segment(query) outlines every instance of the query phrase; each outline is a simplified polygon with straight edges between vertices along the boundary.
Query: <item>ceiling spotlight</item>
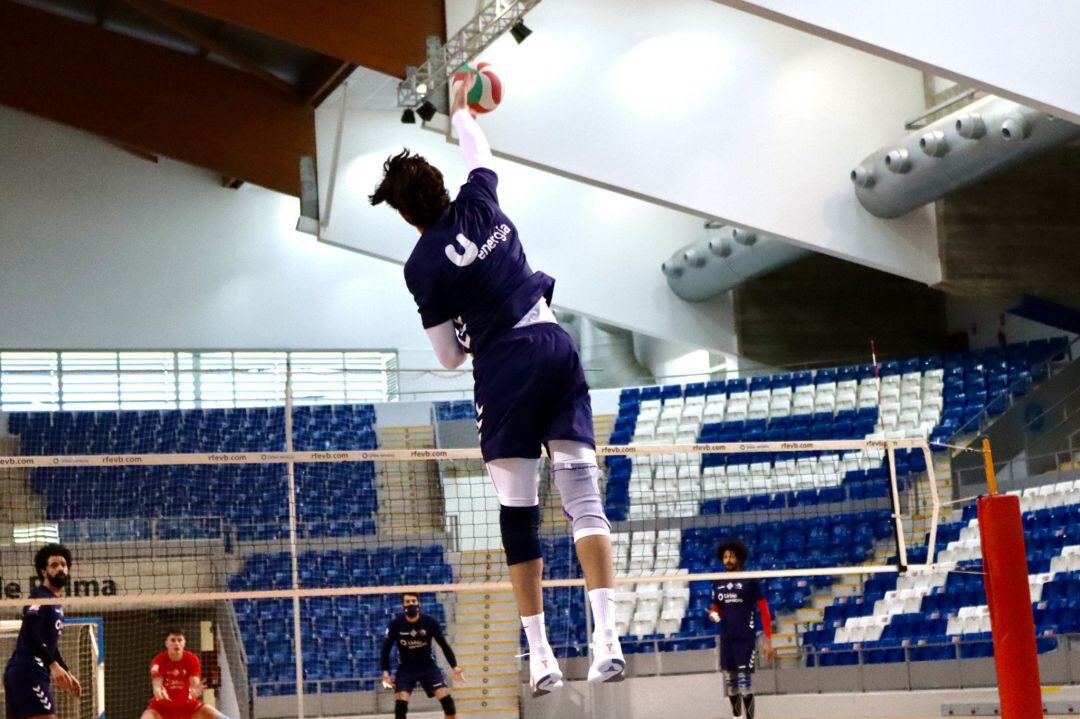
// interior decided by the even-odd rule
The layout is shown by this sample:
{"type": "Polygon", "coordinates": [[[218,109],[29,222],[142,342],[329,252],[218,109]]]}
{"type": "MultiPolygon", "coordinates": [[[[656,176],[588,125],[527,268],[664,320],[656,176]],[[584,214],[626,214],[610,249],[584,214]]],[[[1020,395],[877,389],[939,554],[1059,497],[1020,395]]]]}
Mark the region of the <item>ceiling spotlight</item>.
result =
{"type": "Polygon", "coordinates": [[[414,112],[411,108],[406,108],[403,112],[401,119],[402,124],[415,124],[416,120],[414,112]]]}
{"type": "Polygon", "coordinates": [[[436,113],[436,107],[429,101],[425,100],[416,110],[416,114],[420,116],[420,118],[426,122],[430,122],[436,113]]]}
{"type": "Polygon", "coordinates": [[[533,33],[524,23],[523,20],[520,20],[512,26],[510,32],[515,41],[520,44],[533,33]]]}

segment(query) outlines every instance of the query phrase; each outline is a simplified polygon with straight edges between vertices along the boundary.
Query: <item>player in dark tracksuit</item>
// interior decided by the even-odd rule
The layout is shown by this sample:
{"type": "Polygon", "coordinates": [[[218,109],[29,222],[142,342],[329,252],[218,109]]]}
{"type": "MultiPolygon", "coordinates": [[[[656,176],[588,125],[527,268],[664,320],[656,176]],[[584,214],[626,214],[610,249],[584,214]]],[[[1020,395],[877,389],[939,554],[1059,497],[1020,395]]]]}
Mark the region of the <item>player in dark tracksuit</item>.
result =
{"type": "Polygon", "coordinates": [[[455,681],[460,682],[464,680],[463,670],[457,665],[456,658],[437,621],[419,612],[419,595],[407,592],[403,596],[403,614],[395,617],[387,628],[381,654],[381,662],[384,685],[395,687],[395,719],[402,719],[406,717],[411,694],[418,683],[429,696],[437,698],[441,703],[446,719],[452,719],[456,713],[456,707],[442,672],[436,664],[433,648],[433,642],[440,646],[446,659],[453,669],[455,681]],[[393,679],[390,674],[391,650],[395,645],[398,649],[398,667],[393,679]]]}
{"type": "MultiPolygon", "coordinates": [[[[752,690],[752,677],[755,667],[759,614],[765,637],[764,649],[767,663],[773,659],[771,616],[759,579],[732,579],[714,581],[712,594],[713,602],[708,616],[715,622],[720,623],[721,650],[721,669],[724,673],[726,692],[732,704],[733,714],[736,718],[754,719],[754,696],[752,690]]],[[[728,572],[739,572],[744,568],[748,553],[746,546],[739,540],[727,540],[718,547],[717,555],[728,572]]]]}
{"type": "MultiPolygon", "coordinates": [[[[77,678],[69,672],[60,653],[58,646],[63,627],[63,608],[58,604],[32,604],[24,607],[22,622],[15,649],[4,671],[4,684],[7,719],[29,719],[33,717],[55,717],[57,712],[52,690],[53,683],[77,697],[81,694],[81,685],[77,678]]],[[[30,599],[56,599],[68,582],[72,557],[68,548],[58,544],[48,544],[35,554],[35,569],[43,584],[31,590],[30,599]]]]}

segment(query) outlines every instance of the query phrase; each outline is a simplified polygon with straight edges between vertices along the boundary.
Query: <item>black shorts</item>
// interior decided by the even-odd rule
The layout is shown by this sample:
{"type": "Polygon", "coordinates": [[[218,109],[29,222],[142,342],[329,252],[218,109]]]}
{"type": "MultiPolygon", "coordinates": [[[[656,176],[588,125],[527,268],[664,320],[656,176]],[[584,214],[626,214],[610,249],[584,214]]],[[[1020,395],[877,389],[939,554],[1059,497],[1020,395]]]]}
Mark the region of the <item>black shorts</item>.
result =
{"type": "Polygon", "coordinates": [[[7,666],[4,673],[4,687],[7,719],[21,719],[57,713],[56,704],[51,691],[51,676],[44,666],[38,667],[32,664],[13,660],[7,666]]]}
{"type": "Polygon", "coordinates": [[[442,672],[437,666],[433,665],[427,668],[413,668],[400,665],[396,674],[394,692],[412,692],[418,683],[430,698],[434,695],[436,690],[447,686],[442,672]]]}
{"type": "Polygon", "coordinates": [[[732,639],[721,637],[720,642],[720,650],[721,670],[725,672],[754,672],[756,663],[756,638],[736,638],[732,639]]]}
{"type": "Polygon", "coordinates": [[[573,440],[595,447],[590,396],[580,359],[570,335],[556,323],[542,323],[511,330],[496,339],[474,358],[475,397],[479,438],[484,461],[502,458],[539,458],[542,444],[550,440],[573,440]]]}

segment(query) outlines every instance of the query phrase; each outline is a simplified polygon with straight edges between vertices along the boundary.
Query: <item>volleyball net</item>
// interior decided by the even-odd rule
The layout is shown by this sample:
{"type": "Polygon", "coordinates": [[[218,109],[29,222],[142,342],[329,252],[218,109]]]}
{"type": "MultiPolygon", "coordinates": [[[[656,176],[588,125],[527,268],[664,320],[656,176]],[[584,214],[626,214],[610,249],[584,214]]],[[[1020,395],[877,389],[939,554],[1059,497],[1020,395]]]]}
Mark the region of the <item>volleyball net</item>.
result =
{"type": "MultiPolygon", "coordinates": [[[[383,630],[400,608],[402,591],[420,592],[422,610],[443,623],[465,670],[503,666],[507,685],[516,684],[519,628],[502,556],[498,502],[476,447],[438,449],[377,426],[372,405],[296,406],[239,409],[11,414],[0,450],[1,620],[16,620],[34,583],[33,554],[45,542],[62,541],[75,553],[72,580],[62,599],[67,617],[100,618],[99,639],[110,651],[103,696],[109,712],[139,712],[150,699],[149,665],[170,630],[179,629],[202,661],[208,696],[229,716],[249,717],[254,698],[302,703],[348,695],[352,713],[385,711],[389,695],[378,690],[383,630]]],[[[617,580],[617,622],[628,644],[661,638],[672,648],[693,648],[716,633],[706,616],[712,580],[761,577],[774,613],[794,612],[839,577],[901,572],[933,556],[939,508],[929,444],[917,438],[598,446],[602,492],[612,528],[617,580]],[[715,548],[726,537],[743,540],[752,554],[745,573],[724,573],[715,548]]],[[[562,658],[586,655],[589,616],[570,528],[544,462],[540,474],[546,612],[551,643],[562,658]]],[[[462,690],[458,705],[498,708],[513,697],[462,690]]]]}

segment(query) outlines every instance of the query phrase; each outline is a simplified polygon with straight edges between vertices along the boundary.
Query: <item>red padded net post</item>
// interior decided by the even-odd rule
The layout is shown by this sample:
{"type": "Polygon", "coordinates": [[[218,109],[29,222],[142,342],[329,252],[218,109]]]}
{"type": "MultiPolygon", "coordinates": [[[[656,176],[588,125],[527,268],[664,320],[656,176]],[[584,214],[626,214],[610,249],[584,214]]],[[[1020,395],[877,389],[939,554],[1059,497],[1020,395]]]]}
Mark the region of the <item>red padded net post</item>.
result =
{"type": "Polygon", "coordinates": [[[992,495],[978,499],[978,518],[981,540],[985,585],[991,620],[1002,719],[1030,719],[1041,716],[1043,712],[1034,619],[1028,580],[1026,553],[1019,497],[1011,495],[992,495]]]}

